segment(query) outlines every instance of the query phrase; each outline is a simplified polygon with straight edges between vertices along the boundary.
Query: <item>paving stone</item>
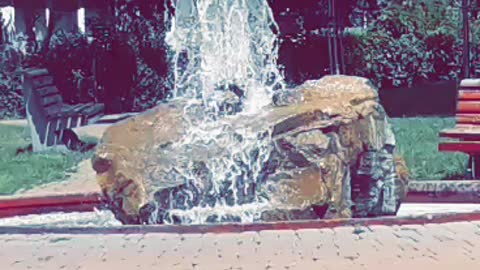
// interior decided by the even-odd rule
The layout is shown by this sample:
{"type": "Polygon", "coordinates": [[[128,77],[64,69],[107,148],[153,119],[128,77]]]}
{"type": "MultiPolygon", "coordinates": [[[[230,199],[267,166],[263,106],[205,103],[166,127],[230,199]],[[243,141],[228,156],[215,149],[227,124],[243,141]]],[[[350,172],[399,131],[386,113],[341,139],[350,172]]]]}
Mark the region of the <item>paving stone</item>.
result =
{"type": "Polygon", "coordinates": [[[359,257],[359,247],[357,242],[358,238],[356,234],[354,234],[354,227],[339,227],[334,229],[334,233],[335,245],[338,251],[338,256],[348,261],[353,261],[359,257]]]}
{"type": "Polygon", "coordinates": [[[197,248],[199,248],[199,252],[197,260],[198,262],[196,269],[203,269],[208,270],[210,265],[214,265],[218,269],[225,269],[229,267],[231,262],[224,260],[223,256],[227,256],[226,254],[224,255],[221,249],[222,249],[218,235],[214,234],[205,234],[201,239],[201,245],[197,248]]]}
{"type": "MultiPolygon", "coordinates": [[[[351,269],[354,264],[352,255],[357,258],[356,253],[353,255],[352,242],[348,248],[344,248],[344,244],[347,244],[348,239],[354,239],[349,236],[345,235],[339,236],[338,231],[334,230],[321,230],[326,232],[322,234],[323,238],[322,246],[316,246],[314,256],[316,265],[324,267],[326,269],[351,269]]],[[[304,247],[304,250],[307,250],[307,247],[304,247]]],[[[342,230],[342,234],[346,231],[342,230]]]]}
{"type": "MultiPolygon", "coordinates": [[[[251,269],[252,266],[258,265],[257,259],[258,257],[256,253],[258,249],[258,245],[259,237],[257,232],[245,232],[237,234],[236,242],[237,250],[235,253],[237,263],[234,267],[237,269],[251,269]]],[[[211,268],[205,268],[208,270],[211,268]]]]}
{"type": "Polygon", "coordinates": [[[471,223],[467,222],[463,222],[461,223],[455,223],[445,224],[439,225],[444,227],[446,231],[447,230],[451,232],[451,237],[455,239],[454,243],[460,248],[463,255],[467,258],[473,261],[478,261],[478,254],[480,254],[480,237],[478,227],[471,223]]]}
{"type": "MultiPolygon", "coordinates": [[[[215,247],[216,258],[219,262],[219,266],[220,266],[224,269],[233,269],[244,260],[248,260],[250,258],[242,257],[240,255],[242,248],[241,240],[240,242],[238,234],[228,233],[224,234],[218,234],[213,237],[216,244],[215,247]]],[[[204,239],[207,243],[211,241],[210,239],[204,239]]]]}
{"type": "Polygon", "coordinates": [[[302,250],[302,255],[307,261],[308,259],[314,262],[316,262],[320,260],[325,259],[318,251],[325,243],[324,230],[314,229],[308,229],[304,230],[299,230],[296,232],[300,240],[300,246],[302,250]]]}
{"type": "Polygon", "coordinates": [[[379,225],[375,226],[369,226],[367,232],[361,236],[366,240],[363,241],[368,241],[369,243],[366,247],[373,247],[373,249],[377,251],[373,254],[376,258],[378,264],[392,265],[401,261],[403,252],[400,241],[392,232],[392,228],[387,226],[379,225]],[[379,253],[382,256],[378,256],[379,253]]]}
{"type": "Polygon", "coordinates": [[[189,266],[189,269],[200,269],[196,266],[199,266],[201,253],[203,238],[203,234],[186,234],[180,236],[180,240],[183,243],[178,247],[178,251],[181,255],[182,260],[186,260],[187,266],[189,266]]]}
{"type": "MultiPolygon", "coordinates": [[[[297,239],[296,231],[260,231],[256,237],[252,239],[254,241],[255,249],[255,260],[258,266],[267,269],[290,269],[295,266],[300,259],[298,247],[297,239]]],[[[249,266],[253,268],[253,265],[249,266]]]]}

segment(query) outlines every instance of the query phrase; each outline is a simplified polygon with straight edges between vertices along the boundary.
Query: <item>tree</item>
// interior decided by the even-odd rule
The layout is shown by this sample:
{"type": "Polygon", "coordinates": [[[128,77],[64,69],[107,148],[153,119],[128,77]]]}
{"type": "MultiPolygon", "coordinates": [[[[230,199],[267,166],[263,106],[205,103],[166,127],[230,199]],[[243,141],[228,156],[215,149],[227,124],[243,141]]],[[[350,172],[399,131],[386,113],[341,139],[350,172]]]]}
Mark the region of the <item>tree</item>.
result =
{"type": "Polygon", "coordinates": [[[460,70],[459,48],[461,44],[460,35],[460,7],[457,0],[392,0],[383,4],[377,18],[370,23],[366,31],[360,31],[351,33],[348,51],[351,55],[350,73],[370,78],[379,86],[409,86],[423,80],[433,80],[457,78],[460,70]]]}

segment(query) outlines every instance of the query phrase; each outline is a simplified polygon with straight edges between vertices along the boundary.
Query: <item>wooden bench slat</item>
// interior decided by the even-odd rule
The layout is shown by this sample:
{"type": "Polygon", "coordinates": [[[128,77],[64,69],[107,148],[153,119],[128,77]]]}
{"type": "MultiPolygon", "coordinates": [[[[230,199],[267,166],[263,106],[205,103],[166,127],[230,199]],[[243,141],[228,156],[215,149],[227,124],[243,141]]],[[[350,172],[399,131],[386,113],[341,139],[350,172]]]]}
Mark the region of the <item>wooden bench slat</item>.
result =
{"type": "Polygon", "coordinates": [[[45,109],[45,111],[46,117],[52,119],[52,118],[56,118],[70,116],[74,116],[78,115],[78,113],[72,110],[72,106],[61,103],[62,104],[56,104],[52,106],[45,109]]]}
{"type": "Polygon", "coordinates": [[[63,104],[59,105],[60,104],[53,105],[46,109],[46,114],[52,118],[54,117],[67,116],[84,116],[88,118],[96,116],[101,113],[102,113],[104,109],[104,105],[102,104],[86,103],[88,104],[79,104],[71,106],[63,104]]]}
{"type": "Polygon", "coordinates": [[[476,86],[472,86],[470,87],[461,87],[457,90],[462,91],[469,91],[471,92],[480,91],[480,87],[476,86]]]}
{"type": "Polygon", "coordinates": [[[85,104],[78,104],[73,106],[72,109],[74,112],[79,113],[80,113],[84,110],[93,105],[91,104],[93,103],[87,103],[85,104]]]}
{"type": "Polygon", "coordinates": [[[439,134],[440,137],[462,139],[462,138],[469,139],[476,139],[480,140],[480,127],[476,128],[472,128],[471,126],[467,127],[463,127],[465,128],[459,127],[455,128],[441,131],[439,134]]]}
{"type": "Polygon", "coordinates": [[[43,97],[48,96],[54,94],[59,94],[59,92],[57,88],[53,85],[49,85],[39,88],[36,90],[42,98],[43,97]]]}
{"type": "Polygon", "coordinates": [[[475,87],[480,88],[480,79],[474,78],[466,78],[462,80],[461,81],[459,86],[460,88],[469,87],[475,87]]]}
{"type": "Polygon", "coordinates": [[[439,144],[438,149],[439,151],[448,152],[461,152],[471,154],[476,153],[480,153],[480,142],[467,142],[464,141],[460,142],[443,142],[439,144]]]}
{"type": "Polygon", "coordinates": [[[50,96],[42,97],[41,100],[41,105],[43,105],[45,107],[49,107],[56,104],[61,103],[62,103],[63,100],[61,96],[59,95],[52,95],[54,96],[50,96]]]}
{"type": "Polygon", "coordinates": [[[458,101],[457,109],[457,113],[461,113],[459,114],[466,113],[480,113],[480,101],[467,101],[462,100],[458,101]]]}
{"type": "Polygon", "coordinates": [[[54,80],[52,76],[41,76],[32,79],[32,85],[34,89],[37,89],[48,85],[52,85],[54,84],[54,80]]]}
{"type": "Polygon", "coordinates": [[[461,100],[469,100],[476,101],[474,100],[480,101],[480,89],[479,89],[475,91],[460,90],[458,94],[458,99],[461,100]]]}
{"type": "Polygon", "coordinates": [[[91,104],[88,108],[84,109],[81,113],[84,115],[85,115],[88,117],[96,116],[98,113],[104,110],[104,105],[102,104],[91,104]]]}
{"type": "Polygon", "coordinates": [[[456,122],[458,124],[470,125],[477,126],[475,125],[480,125],[480,114],[456,114],[456,118],[455,116],[456,122]]]}
{"type": "Polygon", "coordinates": [[[63,115],[67,112],[68,112],[68,106],[66,106],[63,104],[56,104],[49,107],[45,108],[45,116],[48,120],[49,119],[57,118],[63,115]]]}
{"type": "Polygon", "coordinates": [[[31,77],[35,77],[49,75],[48,70],[44,68],[40,69],[36,68],[30,68],[32,69],[23,70],[31,77]]]}

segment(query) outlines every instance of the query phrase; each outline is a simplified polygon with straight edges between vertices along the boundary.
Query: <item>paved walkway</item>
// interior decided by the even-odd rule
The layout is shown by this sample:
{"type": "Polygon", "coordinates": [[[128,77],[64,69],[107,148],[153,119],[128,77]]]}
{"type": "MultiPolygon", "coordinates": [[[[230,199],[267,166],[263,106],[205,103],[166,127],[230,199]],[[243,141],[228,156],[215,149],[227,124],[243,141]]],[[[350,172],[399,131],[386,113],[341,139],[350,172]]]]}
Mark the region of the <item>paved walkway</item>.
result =
{"type": "Polygon", "coordinates": [[[333,269],[337,270],[348,269],[412,269],[445,269],[478,270],[480,265],[480,222],[462,222],[437,225],[413,226],[401,226],[341,227],[333,229],[314,229],[294,231],[276,231],[248,232],[237,234],[185,234],[99,235],[0,235],[0,269],[157,269],[333,269]]]}

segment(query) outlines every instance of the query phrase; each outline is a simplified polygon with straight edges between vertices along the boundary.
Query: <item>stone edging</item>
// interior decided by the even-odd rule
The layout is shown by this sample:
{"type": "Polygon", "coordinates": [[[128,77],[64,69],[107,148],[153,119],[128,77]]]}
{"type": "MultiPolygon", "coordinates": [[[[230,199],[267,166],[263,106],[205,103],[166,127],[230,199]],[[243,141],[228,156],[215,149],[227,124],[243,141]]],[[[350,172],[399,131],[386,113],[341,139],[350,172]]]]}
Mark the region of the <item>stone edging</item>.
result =
{"type": "MultiPolygon", "coordinates": [[[[56,212],[89,212],[95,209],[104,208],[105,205],[100,194],[93,193],[89,194],[77,194],[61,196],[8,198],[0,198],[0,218],[10,217],[19,215],[38,214],[42,214],[56,212]]],[[[404,202],[409,203],[480,203],[480,181],[414,181],[409,183],[409,192],[404,202]]],[[[237,225],[221,225],[172,227],[162,226],[153,228],[174,232],[180,232],[184,230],[191,230],[185,228],[194,228],[192,231],[231,230],[233,231],[266,228],[270,227],[275,229],[284,227],[291,228],[306,226],[332,227],[366,223],[367,224],[378,222],[380,224],[402,224],[402,222],[412,222],[412,219],[399,218],[383,218],[373,219],[353,219],[340,221],[336,220],[309,221],[307,226],[304,221],[299,223],[295,222],[267,224],[237,225]]],[[[116,231],[131,230],[139,232],[143,231],[142,227],[122,227],[121,229],[117,228],[107,229],[116,231]]],[[[472,213],[473,216],[480,220],[480,213],[472,213]]],[[[0,234],[4,232],[0,229],[0,234]]],[[[442,215],[441,220],[445,219],[442,215]]],[[[72,228],[74,231],[79,229],[72,228]]],[[[97,230],[104,230],[99,228],[97,230]]]]}
{"type": "Polygon", "coordinates": [[[11,227],[0,227],[0,235],[11,234],[65,234],[84,235],[107,234],[141,234],[156,233],[179,234],[202,234],[211,233],[215,234],[252,232],[267,231],[315,229],[329,229],[348,226],[355,227],[380,226],[396,226],[411,225],[442,224],[456,222],[468,222],[480,220],[480,212],[474,212],[470,213],[431,215],[398,218],[396,217],[389,217],[358,219],[318,220],[253,224],[230,224],[208,225],[174,226],[161,225],[139,226],[99,227],[82,228],[78,227],[65,228],[11,227]]]}

